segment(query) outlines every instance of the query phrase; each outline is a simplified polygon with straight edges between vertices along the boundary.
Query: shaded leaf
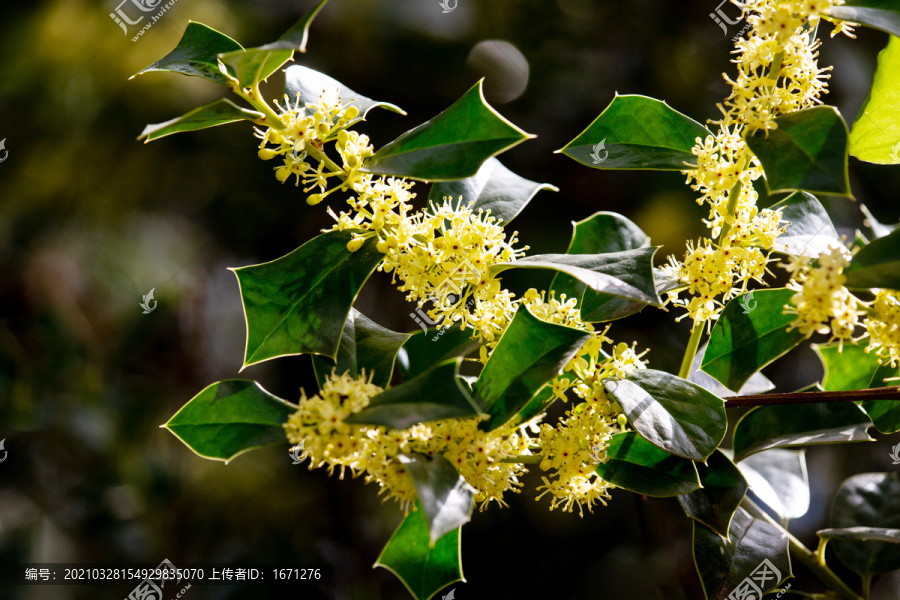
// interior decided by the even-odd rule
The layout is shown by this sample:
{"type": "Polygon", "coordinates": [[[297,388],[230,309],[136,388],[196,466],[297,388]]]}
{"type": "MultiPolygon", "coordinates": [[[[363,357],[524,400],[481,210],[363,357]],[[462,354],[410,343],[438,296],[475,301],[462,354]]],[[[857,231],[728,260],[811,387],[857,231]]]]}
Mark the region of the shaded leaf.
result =
{"type": "Polygon", "coordinates": [[[697,138],[705,139],[710,133],[705,127],[668,106],[665,102],[640,95],[617,95],[606,109],[579,135],[559,151],[586,166],[601,169],[625,169],[684,170],[696,166],[696,158],[691,152],[697,138]]]}
{"type": "MultiPolygon", "coordinates": [[[[832,529],[841,529],[861,527],[869,528],[900,529],[900,479],[896,473],[862,473],[845,480],[835,495],[829,523],[832,529]]],[[[891,542],[867,540],[862,537],[855,539],[836,539],[829,544],[842,563],[857,573],[864,576],[891,572],[900,569],[900,548],[895,540],[891,542]]]]}
{"type": "Polygon", "coordinates": [[[706,350],[706,343],[695,353],[688,381],[695,383],[710,392],[720,397],[760,394],[773,390],[775,386],[767,377],[760,372],[755,372],[737,392],[726,387],[700,369],[701,364],[706,350]]]}
{"type": "Polygon", "coordinates": [[[693,519],[702,523],[723,536],[727,536],[731,520],[747,491],[748,485],[738,468],[721,450],[717,450],[709,458],[706,465],[698,464],[697,468],[702,488],[678,496],[678,500],[687,515],[693,519]]]}
{"type": "Polygon", "coordinates": [[[860,209],[865,218],[864,222],[871,230],[873,235],[873,239],[877,239],[888,235],[899,228],[900,224],[886,224],[879,222],[864,204],[860,204],[860,209]]]}
{"type": "Polygon", "coordinates": [[[816,258],[821,254],[843,245],[837,232],[826,210],[815,196],[807,192],[796,192],[770,207],[773,211],[782,208],[782,220],[790,222],[785,233],[777,237],[773,249],[788,254],[816,258]]]}
{"type": "Polygon", "coordinates": [[[161,123],[147,125],[138,138],[143,139],[147,142],[180,132],[194,131],[243,120],[255,121],[263,117],[262,113],[243,108],[226,99],[219,99],[209,104],[202,106],[174,119],[161,123]]]}
{"type": "Polygon", "coordinates": [[[746,457],[738,465],[753,493],[768,506],[784,521],[801,517],[808,512],[810,504],[810,488],[804,450],[797,451],[782,449],[773,449],[746,457]]]}
{"type": "Polygon", "coordinates": [[[460,528],[470,520],[474,506],[475,491],[456,470],[448,460],[439,454],[433,457],[420,454],[401,454],[398,458],[413,481],[418,499],[428,525],[431,548],[443,536],[460,528]]]}
{"type": "Polygon", "coordinates": [[[256,382],[247,380],[233,379],[210,384],[181,408],[163,427],[167,429],[198,455],[205,458],[228,461],[247,451],[266,446],[287,442],[283,425],[298,407],[271,394],[256,382]]]}
{"type": "Polygon", "coordinates": [[[841,529],[830,528],[817,531],[817,535],[822,539],[858,540],[863,541],[883,541],[896,544],[900,544],[900,529],[895,529],[876,527],[868,527],[856,526],[858,527],[839,528],[841,529]]]}
{"type": "Polygon", "coordinates": [[[851,264],[842,271],[846,277],[845,286],[852,289],[886,288],[896,290],[900,289],[900,230],[891,233],[884,237],[874,240],[862,248],[853,256],[851,264]]]}
{"type": "Polygon", "coordinates": [[[288,97],[291,103],[297,103],[302,111],[311,116],[316,110],[305,107],[305,103],[320,104],[324,98],[335,104],[339,98],[343,107],[354,106],[359,110],[359,117],[348,124],[348,128],[354,123],[364,119],[372,109],[380,107],[401,114],[407,114],[402,109],[391,103],[373,100],[358,93],[329,76],[301,65],[293,65],[285,69],[285,80],[284,95],[288,97]]]}
{"type": "MultiPolygon", "coordinates": [[[[397,360],[398,370],[403,373],[405,379],[410,379],[423,373],[435,365],[449,359],[467,355],[480,345],[477,339],[472,338],[473,333],[472,329],[462,329],[458,327],[450,327],[438,330],[434,329],[415,332],[401,348],[398,353],[397,360]]],[[[410,313],[411,317],[415,318],[416,313],[410,313]]]]}
{"type": "Polygon", "coordinates": [[[270,262],[233,269],[239,282],[247,327],[247,339],[244,362],[246,366],[281,356],[306,353],[336,357],[345,321],[359,290],[384,256],[375,249],[374,238],[368,239],[357,252],[351,253],[345,248],[354,231],[330,231],[314,238],[289,254],[270,262]]]}
{"type": "Polygon", "coordinates": [[[676,496],[694,491],[700,487],[700,481],[694,462],[668,453],[633,432],[625,432],[612,435],[607,452],[607,461],[598,465],[596,471],[603,479],[621,488],[643,495],[658,497],[676,496]]]}
{"type": "Polygon", "coordinates": [[[223,52],[238,51],[242,50],[242,46],[230,37],[215,30],[203,24],[195,22],[189,22],[179,43],[170,53],[134,75],[130,78],[149,72],[158,71],[175,72],[192,76],[197,76],[223,85],[227,83],[225,76],[221,73],[218,63],[218,55],[223,52]]]}
{"type": "Polygon", "coordinates": [[[501,116],[484,99],[481,80],[450,107],[432,119],[405,133],[380,149],[366,163],[362,170],[371,173],[400,176],[429,181],[443,181],[475,176],[486,160],[532,137],[501,116]]]}
{"type": "Polygon", "coordinates": [[[840,6],[832,6],[825,13],[834,18],[861,24],[890,33],[894,36],[900,36],[900,8],[894,0],[847,0],[840,6]]]}
{"type": "MultiPolygon", "coordinates": [[[[900,164],[900,122],[897,118],[896,109],[900,102],[900,39],[890,35],[888,45],[878,55],[878,64],[869,93],[854,122],[850,136],[850,154],[860,160],[880,164],[900,164]]],[[[897,23],[900,28],[900,12],[897,12],[897,23]]],[[[850,7],[833,7],[853,11],[850,7]]]]}

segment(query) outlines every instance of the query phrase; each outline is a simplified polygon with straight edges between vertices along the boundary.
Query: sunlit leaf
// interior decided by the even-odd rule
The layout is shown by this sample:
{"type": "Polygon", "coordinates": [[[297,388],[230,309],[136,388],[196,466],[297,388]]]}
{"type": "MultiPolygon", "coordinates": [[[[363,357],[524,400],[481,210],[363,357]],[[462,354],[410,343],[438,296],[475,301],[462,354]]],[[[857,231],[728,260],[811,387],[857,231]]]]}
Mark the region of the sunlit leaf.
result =
{"type": "Polygon", "coordinates": [[[826,210],[815,196],[807,192],[796,192],[770,207],[773,210],[782,209],[782,220],[789,222],[786,232],[776,239],[774,247],[776,251],[794,255],[816,258],[821,254],[843,245],[837,232],[826,210]]]}
{"type": "Polygon", "coordinates": [[[808,512],[810,504],[810,488],[804,450],[773,449],[746,457],[737,465],[749,485],[751,491],[784,521],[801,517],[808,512]]]}
{"type": "Polygon", "coordinates": [[[158,71],[176,72],[187,75],[196,76],[221,84],[226,84],[226,79],[219,69],[217,56],[221,53],[242,50],[242,46],[231,38],[201,23],[189,22],[179,43],[170,53],[134,75],[130,78],[149,72],[158,71]]]}
{"type": "Polygon", "coordinates": [[[474,506],[474,498],[476,491],[462,478],[454,467],[447,459],[440,455],[432,457],[420,454],[402,454],[398,457],[412,480],[429,528],[430,543],[432,547],[443,536],[458,529],[470,520],[474,506]]]}
{"type": "Polygon", "coordinates": [[[681,495],[699,489],[700,481],[694,462],[665,452],[634,432],[625,432],[612,435],[607,451],[608,460],[598,465],[596,471],[603,479],[624,489],[643,495],[658,497],[665,497],[681,495]]]}
{"type": "Polygon", "coordinates": [[[211,103],[193,110],[179,117],[162,123],[147,125],[138,139],[146,139],[147,142],[177,133],[200,130],[243,120],[255,121],[263,117],[262,113],[243,108],[226,99],[220,99],[211,103]]]}

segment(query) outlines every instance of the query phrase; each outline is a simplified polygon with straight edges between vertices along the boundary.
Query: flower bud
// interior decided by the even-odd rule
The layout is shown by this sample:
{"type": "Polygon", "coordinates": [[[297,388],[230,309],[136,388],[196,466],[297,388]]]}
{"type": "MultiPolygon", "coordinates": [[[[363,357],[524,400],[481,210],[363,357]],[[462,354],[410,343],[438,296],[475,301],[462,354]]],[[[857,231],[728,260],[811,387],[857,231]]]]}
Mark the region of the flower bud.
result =
{"type": "Polygon", "coordinates": [[[263,160],[269,160],[277,156],[277,152],[269,148],[260,148],[258,152],[259,158],[263,160]]]}
{"type": "Polygon", "coordinates": [[[283,183],[290,177],[291,171],[290,167],[284,166],[276,169],[275,174],[277,180],[283,183]]]}
{"type": "Polygon", "coordinates": [[[345,130],[339,131],[337,139],[340,146],[345,146],[350,138],[349,133],[345,130]]]}
{"type": "Polygon", "coordinates": [[[352,239],[347,243],[346,247],[349,252],[353,253],[359,250],[362,246],[365,241],[365,239],[361,237],[357,237],[352,239]]]}
{"type": "Polygon", "coordinates": [[[321,202],[323,198],[322,194],[316,193],[317,194],[312,194],[307,197],[306,201],[308,205],[312,206],[316,205],[321,202]]]}
{"type": "Polygon", "coordinates": [[[346,122],[350,121],[356,118],[359,114],[359,109],[355,106],[351,104],[344,112],[343,116],[341,117],[341,121],[346,122]]]}

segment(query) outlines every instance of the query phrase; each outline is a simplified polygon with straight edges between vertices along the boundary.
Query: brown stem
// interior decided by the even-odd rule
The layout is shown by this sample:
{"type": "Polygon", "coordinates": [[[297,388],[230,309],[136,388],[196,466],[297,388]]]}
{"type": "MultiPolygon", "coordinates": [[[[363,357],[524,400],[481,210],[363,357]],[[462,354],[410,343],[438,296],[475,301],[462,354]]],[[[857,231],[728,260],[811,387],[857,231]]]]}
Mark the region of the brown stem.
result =
{"type": "Polygon", "coordinates": [[[759,406],[789,404],[844,402],[867,400],[900,400],[900,386],[887,387],[848,391],[799,392],[789,393],[777,393],[724,397],[727,407],[759,406]]]}

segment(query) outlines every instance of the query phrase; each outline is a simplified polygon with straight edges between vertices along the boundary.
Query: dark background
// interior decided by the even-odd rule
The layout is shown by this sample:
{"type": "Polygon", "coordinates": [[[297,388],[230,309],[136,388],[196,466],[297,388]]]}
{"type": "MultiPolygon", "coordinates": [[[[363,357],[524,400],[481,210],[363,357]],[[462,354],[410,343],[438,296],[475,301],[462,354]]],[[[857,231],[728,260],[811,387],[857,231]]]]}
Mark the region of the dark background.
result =
{"type": "MultiPolygon", "coordinates": [[[[10,454],[0,466],[0,566],[23,562],[278,562],[323,569],[322,587],[309,584],[281,591],[303,597],[370,599],[407,597],[402,585],[387,570],[370,568],[401,516],[395,504],[381,504],[373,487],[292,466],[286,446],[255,451],[226,466],[198,458],[159,426],[207,383],[238,376],[244,343],[244,325],[236,280],[226,269],[271,260],[289,252],[331,224],[322,206],[309,208],[298,188],[277,183],[269,163],[259,162],[249,124],[237,124],[142,144],[134,140],[146,123],[162,122],[222,96],[225,89],[200,79],[155,72],[128,82],[128,77],[171,50],[189,20],[204,22],[250,47],[272,41],[314,4],[311,0],[250,1],[181,0],[135,43],[109,17],[118,1],[51,0],[0,5],[0,134],[10,155],[0,166],[0,433],[10,454]],[[154,287],[158,308],[145,316],[137,304],[154,287]]],[[[709,16],[715,1],[460,0],[455,11],[443,15],[437,0],[332,0],[313,26],[308,52],[295,60],[332,76],[361,93],[406,108],[408,117],[376,110],[362,128],[378,147],[444,109],[484,75],[487,98],[509,119],[537,137],[501,156],[507,166],[528,178],[557,185],[560,193],[542,192],[513,226],[532,252],[565,252],[573,222],[600,210],[622,211],[664,246],[658,257],[683,253],[685,239],[703,236],[700,208],[678,172],[598,172],[554,153],[594,120],[617,92],[655,96],[701,122],[719,116],[715,105],[729,93],[721,72],[733,73],[730,42],[709,16]]],[[[462,535],[466,584],[456,584],[456,598],[535,598],[674,599],[703,597],[691,559],[691,525],[674,499],[645,499],[620,491],[593,515],[561,514],[534,500],[535,476],[506,509],[477,513],[462,535]]],[[[857,472],[893,470],[888,456],[893,439],[877,435],[877,443],[809,448],[813,501],[809,515],[792,523],[792,532],[814,546],[814,530],[826,525],[831,496],[842,479],[857,472]]],[[[821,64],[836,66],[828,100],[851,122],[863,102],[886,34],[860,29],[858,41],[826,37],[821,64]]],[[[850,161],[855,200],[822,198],[844,234],[861,225],[860,201],[883,222],[897,222],[900,169],[850,161]]],[[[688,335],[687,323],[672,322],[677,313],[647,312],[612,327],[616,341],[637,340],[656,369],[676,370],[688,335]]],[[[408,305],[382,274],[374,275],[356,306],[381,323],[399,331],[416,331],[408,305]]],[[[294,401],[301,386],[315,390],[308,357],[291,357],[249,368],[241,374],[294,401]]],[[[0,577],[0,599],[124,598],[130,588],[12,587],[0,577]]],[[[765,371],[785,391],[820,379],[820,364],[808,346],[765,371]]],[[[269,598],[273,590],[254,587],[192,587],[186,598],[269,598]]],[[[818,583],[798,564],[794,589],[818,590],[818,583]]],[[[876,598],[900,597],[896,578],[876,585],[876,598]]],[[[269,97],[280,95],[280,72],[265,86],[269,97]]],[[[510,275],[509,286],[521,292],[527,283],[510,275]]]]}

